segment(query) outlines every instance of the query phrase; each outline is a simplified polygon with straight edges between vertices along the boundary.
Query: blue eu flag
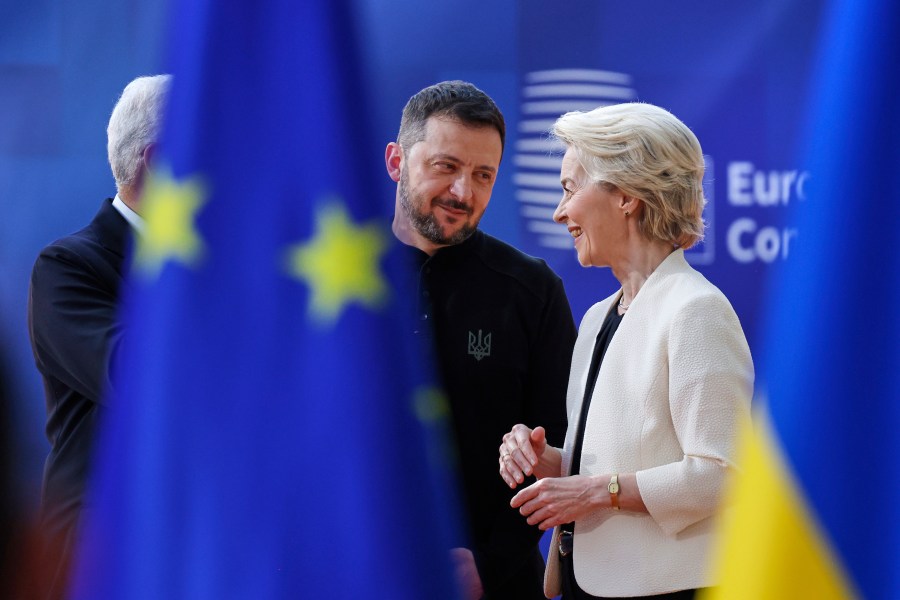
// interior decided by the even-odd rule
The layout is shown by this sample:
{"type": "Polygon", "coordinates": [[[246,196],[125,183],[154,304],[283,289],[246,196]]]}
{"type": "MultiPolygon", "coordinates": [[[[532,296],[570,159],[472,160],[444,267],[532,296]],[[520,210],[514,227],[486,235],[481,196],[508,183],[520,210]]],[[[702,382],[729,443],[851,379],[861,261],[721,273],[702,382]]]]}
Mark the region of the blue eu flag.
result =
{"type": "Polygon", "coordinates": [[[896,76],[900,52],[900,4],[892,0],[834,0],[827,4],[827,27],[823,28],[817,75],[811,96],[808,160],[811,175],[809,196],[798,208],[798,236],[789,261],[775,279],[766,309],[770,316],[758,432],[748,436],[744,475],[737,485],[737,512],[728,528],[720,562],[724,579],[709,598],[745,599],[841,598],[900,598],[900,518],[900,310],[900,258],[895,247],[900,216],[900,192],[896,181],[900,157],[900,79],[896,76]]]}
{"type": "Polygon", "coordinates": [[[74,598],[455,598],[448,551],[457,514],[447,467],[453,458],[441,436],[447,409],[411,337],[401,268],[392,262],[389,203],[375,197],[378,154],[368,156],[363,117],[369,110],[355,65],[356,49],[346,2],[334,0],[182,0],[172,4],[171,68],[174,78],[156,171],[145,187],[141,211],[148,225],[136,248],[133,270],[135,292],[125,301],[127,341],[117,392],[98,447],[90,506],[85,519],[74,584],[74,598]]]}

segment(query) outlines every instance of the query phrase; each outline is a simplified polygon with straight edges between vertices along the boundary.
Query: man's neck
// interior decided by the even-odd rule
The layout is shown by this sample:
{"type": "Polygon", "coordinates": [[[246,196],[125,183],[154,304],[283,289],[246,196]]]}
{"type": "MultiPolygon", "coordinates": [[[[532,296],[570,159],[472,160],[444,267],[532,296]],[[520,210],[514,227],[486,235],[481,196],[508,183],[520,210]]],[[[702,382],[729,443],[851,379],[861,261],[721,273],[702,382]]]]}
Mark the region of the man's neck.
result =
{"type": "Polygon", "coordinates": [[[131,186],[120,185],[119,187],[117,195],[122,202],[130,209],[140,215],[139,206],[139,194],[138,190],[131,186]]]}
{"type": "Polygon", "coordinates": [[[119,212],[138,233],[143,234],[145,226],[143,218],[126,203],[120,192],[116,196],[112,204],[115,209],[119,212]]]}

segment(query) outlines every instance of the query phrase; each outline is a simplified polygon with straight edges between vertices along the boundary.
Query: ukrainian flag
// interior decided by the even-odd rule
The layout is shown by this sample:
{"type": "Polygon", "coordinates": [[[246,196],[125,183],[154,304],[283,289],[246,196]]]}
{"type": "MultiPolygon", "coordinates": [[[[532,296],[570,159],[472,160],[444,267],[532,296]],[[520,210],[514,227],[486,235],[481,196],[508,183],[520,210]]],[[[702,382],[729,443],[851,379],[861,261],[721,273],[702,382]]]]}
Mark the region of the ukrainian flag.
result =
{"type": "Polygon", "coordinates": [[[836,0],[829,7],[811,98],[808,165],[812,176],[808,198],[796,208],[798,236],[787,264],[774,280],[765,310],[770,316],[757,423],[744,442],[744,472],[734,489],[736,505],[727,521],[717,567],[724,583],[707,598],[760,599],[900,598],[900,254],[896,248],[900,221],[900,4],[893,0],[836,0]]]}
{"type": "Polygon", "coordinates": [[[137,246],[132,273],[135,292],[125,300],[126,347],[113,407],[103,427],[77,564],[74,599],[225,599],[229,598],[436,599],[457,597],[448,555],[457,517],[449,451],[443,436],[447,409],[412,334],[410,294],[389,227],[392,201],[378,197],[381,156],[365,135],[369,99],[359,77],[352,15],[345,0],[177,0],[171,5],[171,70],[174,80],[156,172],[146,186],[140,209],[148,225],[137,246]]]}

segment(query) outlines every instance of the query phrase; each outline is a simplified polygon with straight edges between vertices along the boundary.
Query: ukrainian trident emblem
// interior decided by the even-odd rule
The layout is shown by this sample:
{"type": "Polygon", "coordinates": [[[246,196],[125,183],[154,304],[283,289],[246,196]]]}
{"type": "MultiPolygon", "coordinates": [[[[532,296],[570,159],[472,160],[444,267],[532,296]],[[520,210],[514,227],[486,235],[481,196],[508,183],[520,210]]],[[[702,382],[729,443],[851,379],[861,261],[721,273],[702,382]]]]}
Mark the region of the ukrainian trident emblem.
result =
{"type": "Polygon", "coordinates": [[[478,361],[491,354],[491,332],[483,336],[482,332],[479,328],[477,336],[471,331],[468,332],[468,354],[473,356],[478,361]]]}

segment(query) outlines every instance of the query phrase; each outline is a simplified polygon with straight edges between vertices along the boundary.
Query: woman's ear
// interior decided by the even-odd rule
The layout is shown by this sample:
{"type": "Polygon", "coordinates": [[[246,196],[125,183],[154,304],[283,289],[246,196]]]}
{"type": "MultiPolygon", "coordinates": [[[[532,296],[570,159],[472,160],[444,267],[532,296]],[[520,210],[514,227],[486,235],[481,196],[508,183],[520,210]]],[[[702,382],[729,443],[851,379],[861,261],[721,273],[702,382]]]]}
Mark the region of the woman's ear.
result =
{"type": "Polygon", "coordinates": [[[626,195],[623,194],[619,202],[619,206],[625,215],[626,216],[637,216],[643,210],[643,202],[639,199],[635,197],[626,195]]]}

